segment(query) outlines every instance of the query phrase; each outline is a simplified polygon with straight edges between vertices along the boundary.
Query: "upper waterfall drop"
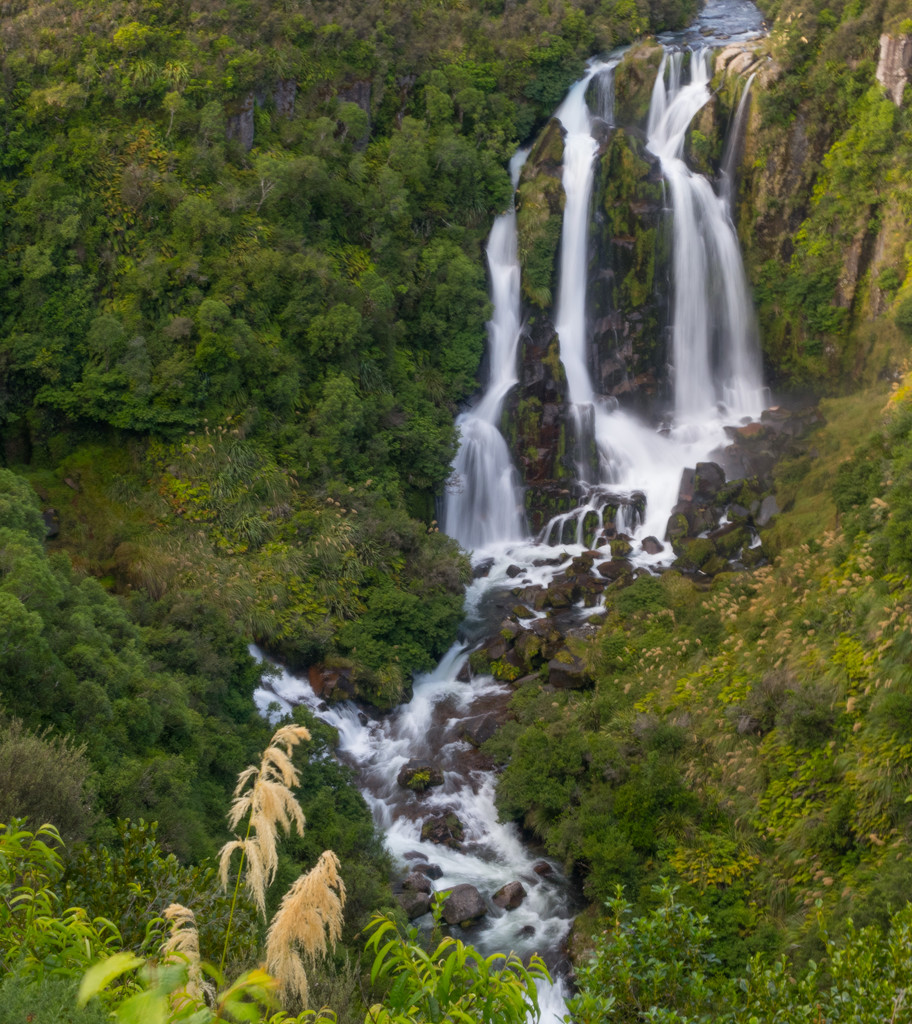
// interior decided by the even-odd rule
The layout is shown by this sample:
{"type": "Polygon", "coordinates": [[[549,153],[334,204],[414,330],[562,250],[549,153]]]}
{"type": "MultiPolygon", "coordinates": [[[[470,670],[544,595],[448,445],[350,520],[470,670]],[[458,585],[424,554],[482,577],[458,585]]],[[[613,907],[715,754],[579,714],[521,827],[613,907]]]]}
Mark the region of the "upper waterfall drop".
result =
{"type": "MultiPolygon", "coordinates": [[[[522,538],[526,533],[522,502],[522,487],[512,461],[508,446],[498,427],[504,400],[517,381],[517,348],[521,329],[520,298],[520,273],[515,205],[511,202],[509,210],[495,219],[486,250],[491,283],[492,319],[487,323],[488,337],[489,376],[487,386],[477,405],[456,419],[461,435],[460,446],[453,464],[453,482],[444,498],[443,529],[466,549],[474,550],[522,538]]],[[[510,172],[514,193],[529,150],[519,150],[511,159],[510,172]]]]}
{"type": "Polygon", "coordinates": [[[674,378],[675,418],[679,425],[692,425],[723,416],[735,420],[760,415],[766,395],[762,382],[755,317],[727,197],[717,195],[708,179],[689,170],[683,158],[686,133],[695,115],[711,99],[709,59],[705,49],[692,52],[690,81],[683,86],[674,71],[677,54],[672,57],[672,70],[666,89],[662,73],[668,61],[663,61],[653,94],[653,103],[649,119],[648,148],[659,160],[670,191],[674,223],[673,264],[672,362],[674,378]]]}

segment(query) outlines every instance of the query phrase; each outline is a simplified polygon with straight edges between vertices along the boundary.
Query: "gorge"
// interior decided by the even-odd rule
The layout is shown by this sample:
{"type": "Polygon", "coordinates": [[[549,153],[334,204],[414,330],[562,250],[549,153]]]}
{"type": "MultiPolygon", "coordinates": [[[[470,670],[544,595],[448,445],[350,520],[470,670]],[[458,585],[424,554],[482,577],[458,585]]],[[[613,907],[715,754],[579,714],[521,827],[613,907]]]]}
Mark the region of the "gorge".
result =
{"type": "MultiPolygon", "coordinates": [[[[716,185],[686,165],[683,155],[685,136],[696,114],[708,101],[712,46],[760,34],[760,14],[754,10],[735,32],[723,16],[698,50],[681,49],[678,39],[667,40],[650,97],[645,146],[657,162],[668,196],[666,229],[671,236],[669,350],[670,396],[642,419],[594,390],[592,379],[591,309],[586,287],[593,276],[591,247],[592,191],[597,161],[613,131],[637,126],[615,124],[613,77],[625,55],[592,61],[554,115],[563,136],[562,186],[565,194],[554,327],[566,389],[562,408],[567,490],[580,503],[531,533],[524,512],[524,485],[501,429],[503,404],[518,383],[518,349],[527,332],[521,302],[516,210],[512,207],[495,221],[486,249],[493,313],[488,326],[487,385],[458,422],[462,438],[444,503],[442,527],[472,553],[476,579],[468,589],[461,637],[433,672],[417,679],[411,702],[374,721],[353,705],[324,702],[322,689],[285,672],[257,695],[261,708],[305,704],[339,731],[339,754],[358,771],[359,783],[400,869],[408,873],[402,906],[420,920],[430,907],[424,890],[446,893],[458,886],[474,886],[477,903],[451,917],[444,903],[445,921],[470,925],[472,941],[481,952],[540,952],[560,978],[566,938],[579,901],[555,864],[524,845],[514,825],[500,823],[494,801],[495,778],[474,749],[496,729],[520,673],[548,670],[552,688],[588,685],[566,638],[592,632],[605,584],[621,587],[639,573],[661,571],[676,559],[665,532],[689,501],[684,493],[696,465],[703,490],[703,537],[718,529],[753,549],[757,544],[749,509],[736,527],[723,506],[710,509],[723,487],[740,497],[747,484],[727,482],[713,459],[725,461],[726,427],[759,419],[765,400],[754,314],[729,209],[737,143],[730,141],[723,174],[716,185]],[[520,896],[503,911],[491,897],[517,885],[520,896]]],[[[560,1021],[564,1012],[559,985],[545,1000],[544,1021],[560,1021]]],[[[730,131],[736,141],[743,129],[747,82],[730,131]]],[[[514,190],[530,151],[521,150],[510,164],[514,190]]],[[[730,557],[737,562],[741,548],[729,543],[730,557]]]]}

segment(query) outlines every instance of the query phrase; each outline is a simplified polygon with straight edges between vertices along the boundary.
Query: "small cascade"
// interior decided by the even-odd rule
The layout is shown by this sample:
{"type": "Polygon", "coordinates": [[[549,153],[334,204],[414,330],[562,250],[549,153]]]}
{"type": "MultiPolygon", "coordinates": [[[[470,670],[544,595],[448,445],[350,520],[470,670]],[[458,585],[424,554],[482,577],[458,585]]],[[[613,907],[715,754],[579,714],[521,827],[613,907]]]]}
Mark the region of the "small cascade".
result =
{"type": "MultiPolygon", "coordinates": [[[[443,519],[445,531],[470,551],[521,538],[525,533],[521,486],[506,443],[498,427],[504,400],[517,381],[517,347],[521,330],[520,309],[520,270],[517,251],[516,211],[512,203],[510,209],[495,220],[486,251],[490,275],[493,315],[488,328],[490,370],[488,384],[478,404],[456,420],[461,436],[460,447],[453,464],[453,477],[446,496],[443,519]]],[[[519,150],[510,162],[511,181],[515,190],[528,150],[519,150]]]]}
{"type": "Polygon", "coordinates": [[[727,208],[729,217],[734,221],[735,185],[735,171],[737,163],[740,158],[750,101],[750,90],[756,76],[755,73],[749,76],[742,91],[727,137],[719,174],[719,193],[727,208]]]}
{"type": "Polygon", "coordinates": [[[707,178],[689,170],[683,158],[686,132],[694,116],[710,100],[710,72],[707,52],[702,50],[692,54],[690,83],[676,87],[673,74],[664,97],[659,81],[653,96],[662,112],[650,117],[649,149],[659,160],[670,192],[674,222],[672,352],[676,423],[698,428],[721,412],[730,420],[759,416],[765,397],[759,363],[755,321],[737,239],[726,200],[717,196],[707,178]]]}

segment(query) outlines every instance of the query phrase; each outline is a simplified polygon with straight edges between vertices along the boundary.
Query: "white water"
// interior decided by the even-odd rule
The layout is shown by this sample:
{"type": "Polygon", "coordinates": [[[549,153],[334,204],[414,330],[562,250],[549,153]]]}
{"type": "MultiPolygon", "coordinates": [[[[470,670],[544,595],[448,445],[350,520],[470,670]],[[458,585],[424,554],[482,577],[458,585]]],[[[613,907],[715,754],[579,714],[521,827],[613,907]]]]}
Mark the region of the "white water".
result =
{"type": "MultiPolygon", "coordinates": [[[[517,348],[521,330],[520,309],[520,269],[517,250],[516,212],[512,202],[510,209],[495,220],[486,250],[491,283],[492,317],[488,324],[488,355],[490,366],[488,385],[477,406],[459,417],[456,424],[462,436],[449,485],[443,521],[445,531],[469,551],[520,538],[526,533],[522,501],[522,487],[507,445],[498,427],[504,400],[517,381],[517,348]]],[[[519,150],[509,164],[514,191],[528,150],[519,150]]]]}
{"type": "MultiPolygon", "coordinates": [[[[617,62],[593,65],[556,112],[566,129],[564,183],[567,198],[561,247],[557,326],[570,397],[579,431],[589,431],[598,456],[582,507],[553,520],[538,542],[526,537],[518,485],[506,445],[497,428],[505,396],[516,382],[516,348],[521,326],[515,216],[511,210],[496,220],[487,249],[495,310],[489,326],[490,366],[488,385],[477,407],[459,419],[463,440],[454,468],[462,484],[447,494],[443,524],[476,558],[493,557],[488,577],[474,581],[466,593],[467,630],[489,637],[498,623],[484,607],[492,595],[516,585],[548,584],[556,569],[532,564],[562,553],[578,555],[586,548],[583,525],[588,512],[601,530],[604,505],[621,499],[615,527],[634,538],[661,537],[678,492],[682,469],[706,457],[725,440],[723,425],[734,417],[761,411],[762,391],[752,345],[752,321],[735,234],[708,182],[688,170],[681,159],[687,124],[709,96],[699,58],[696,80],[682,87],[682,55],[664,58],[649,117],[649,145],[660,159],[673,197],[675,224],[675,294],[674,347],[676,419],[660,434],[594,392],[589,368],[586,299],[590,207],[596,147],[584,94],[594,75],[609,76],[617,62]],[[706,318],[686,305],[688,286],[708,298],[706,318]],[[679,247],[701,268],[698,276],[678,257],[679,247]],[[507,575],[511,562],[522,569],[518,577],[507,575]],[[701,366],[705,379],[691,371],[701,366]]],[[[503,706],[510,690],[488,676],[458,681],[470,644],[453,646],[435,671],[415,680],[413,701],[380,720],[367,720],[353,704],[325,705],[305,681],[282,672],[256,696],[264,714],[273,700],[283,711],[304,702],[339,730],[341,756],[358,769],[364,795],[399,867],[404,872],[418,852],[443,870],[435,890],[469,881],[489,900],[489,916],[465,937],[485,953],[515,951],[523,956],[540,951],[556,966],[574,913],[574,895],[555,864],[551,876],[540,877],[532,867],[540,858],[526,848],[515,826],[497,822],[493,778],[459,734],[460,723],[503,706]],[[466,828],[463,848],[456,851],[419,840],[423,820],[453,810],[466,828]],[[397,785],[398,770],[410,758],[429,761],[444,770],[445,784],[419,796],[397,785]],[[502,884],[519,879],[529,892],[520,908],[505,914],[490,905],[490,897],[502,884]]],[[[562,982],[540,987],[543,1023],[558,1024],[566,1012],[562,982]]],[[[610,81],[601,80],[600,119],[612,124],[610,81]]],[[[670,550],[657,556],[636,555],[639,564],[670,559],[670,550]]]]}
{"type": "Polygon", "coordinates": [[[725,197],[718,197],[707,178],[688,169],[683,157],[686,131],[694,117],[710,98],[710,69],[705,50],[691,54],[691,82],[676,88],[673,78],[663,98],[660,80],[655,93],[661,113],[651,120],[648,148],[658,157],[670,191],[674,222],[673,263],[674,302],[672,320],[675,417],[679,425],[701,428],[720,416],[730,422],[760,415],[766,398],[759,364],[755,320],[741,260],[738,241],[725,197]]]}
{"type": "Polygon", "coordinates": [[[735,169],[741,154],[741,148],[749,104],[751,87],[756,76],[751,74],[744,85],[734,117],[726,139],[726,143],[720,167],[719,182],[720,195],[727,208],[728,216],[734,221],[735,187],[735,169]]]}

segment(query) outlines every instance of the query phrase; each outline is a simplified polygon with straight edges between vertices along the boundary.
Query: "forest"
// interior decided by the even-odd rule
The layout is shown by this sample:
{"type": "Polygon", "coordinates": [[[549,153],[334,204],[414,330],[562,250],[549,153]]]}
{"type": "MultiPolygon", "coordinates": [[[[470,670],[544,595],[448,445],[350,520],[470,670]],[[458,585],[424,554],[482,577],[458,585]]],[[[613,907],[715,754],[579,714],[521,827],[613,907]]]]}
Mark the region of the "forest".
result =
{"type": "MultiPolygon", "coordinates": [[[[350,767],[335,757],[341,736],[306,706],[260,714],[254,697],[290,671],[327,673],[373,723],[411,700],[416,677],[433,669],[463,630],[465,596],[480,569],[441,524],[464,412],[487,378],[486,323],[493,313],[484,248],[494,220],[514,202],[508,163],[520,146],[532,148],[516,194],[526,340],[548,387],[563,380],[547,329],[558,287],[561,134],[552,116],[591,58],[631,47],[616,75],[616,108],[643,125],[603,139],[592,250],[617,249],[600,303],[635,308],[626,371],[635,410],[663,395],[666,239],[656,213],[663,189],[641,139],[660,53],[654,37],[692,24],[699,0],[432,0],[6,0],[0,26],[0,1021],[17,1022],[520,1022],[538,1017],[551,972],[564,975],[571,1022],[867,1022],[904,1019],[912,976],[912,582],[912,114],[878,79],[883,40],[912,46],[912,20],[900,0],[758,0],[767,32],[751,44],[756,71],[733,208],[771,395],[802,424],[774,443],[768,418],[740,429],[770,449],[768,476],[728,495],[757,539],[736,567],[719,540],[684,538],[672,568],[609,577],[585,630],[525,649],[474,652],[471,670],[510,689],[479,755],[495,774],[497,815],[562,872],[581,903],[559,972],[539,956],[480,952],[434,897],[433,924],[416,930],[394,888],[399,870],[350,767]],[[586,683],[556,688],[548,679],[556,656],[586,683]],[[760,525],[756,508],[771,495],[777,511],[760,525]]],[[[529,482],[528,521],[568,511],[566,433],[544,431],[538,378],[523,381],[501,424],[529,482]]],[[[716,175],[740,92],[720,73],[685,145],[692,166],[716,175]]]]}

